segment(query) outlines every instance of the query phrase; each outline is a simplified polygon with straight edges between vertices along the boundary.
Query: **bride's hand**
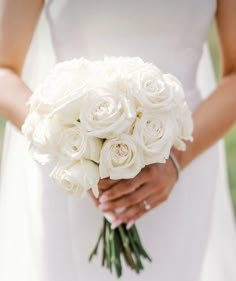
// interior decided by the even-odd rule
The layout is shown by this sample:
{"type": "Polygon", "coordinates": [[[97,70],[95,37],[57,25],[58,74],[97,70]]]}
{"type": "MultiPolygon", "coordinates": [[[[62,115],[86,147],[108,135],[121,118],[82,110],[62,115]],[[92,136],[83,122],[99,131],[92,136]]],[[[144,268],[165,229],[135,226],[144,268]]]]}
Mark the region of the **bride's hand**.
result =
{"type": "Polygon", "coordinates": [[[107,178],[100,180],[99,185],[100,192],[99,201],[99,208],[104,212],[114,212],[115,214],[116,209],[124,209],[117,214],[112,222],[113,229],[122,223],[127,223],[127,227],[131,226],[136,220],[163,202],[167,200],[172,189],[176,181],[177,176],[177,172],[175,167],[169,158],[165,164],[152,164],[143,168],[137,176],[132,179],[124,179],[115,181],[107,178]]]}

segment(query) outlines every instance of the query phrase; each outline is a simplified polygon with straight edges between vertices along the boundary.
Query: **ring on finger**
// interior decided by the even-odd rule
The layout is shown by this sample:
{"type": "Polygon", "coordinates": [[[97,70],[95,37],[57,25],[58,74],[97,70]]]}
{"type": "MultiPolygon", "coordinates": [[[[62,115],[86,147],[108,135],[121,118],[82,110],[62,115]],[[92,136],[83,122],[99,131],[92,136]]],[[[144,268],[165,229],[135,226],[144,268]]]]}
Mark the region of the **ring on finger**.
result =
{"type": "Polygon", "coordinates": [[[151,209],[151,205],[145,200],[143,202],[145,210],[147,211],[151,209]]]}

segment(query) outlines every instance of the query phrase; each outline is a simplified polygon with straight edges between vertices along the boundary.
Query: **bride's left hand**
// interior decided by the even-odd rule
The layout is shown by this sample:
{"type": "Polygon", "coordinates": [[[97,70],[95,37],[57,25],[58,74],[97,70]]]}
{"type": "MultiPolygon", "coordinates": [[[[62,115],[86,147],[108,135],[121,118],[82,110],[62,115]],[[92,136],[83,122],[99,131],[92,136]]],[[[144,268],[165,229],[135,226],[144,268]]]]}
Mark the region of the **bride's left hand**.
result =
{"type": "Polygon", "coordinates": [[[115,214],[116,209],[123,209],[114,218],[112,222],[112,227],[114,228],[125,222],[128,228],[139,218],[163,202],[167,200],[176,181],[177,173],[172,161],[169,158],[165,164],[153,164],[145,166],[136,177],[131,179],[111,180],[108,178],[100,180],[99,183],[100,194],[99,199],[99,208],[105,213],[114,212],[115,214]]]}

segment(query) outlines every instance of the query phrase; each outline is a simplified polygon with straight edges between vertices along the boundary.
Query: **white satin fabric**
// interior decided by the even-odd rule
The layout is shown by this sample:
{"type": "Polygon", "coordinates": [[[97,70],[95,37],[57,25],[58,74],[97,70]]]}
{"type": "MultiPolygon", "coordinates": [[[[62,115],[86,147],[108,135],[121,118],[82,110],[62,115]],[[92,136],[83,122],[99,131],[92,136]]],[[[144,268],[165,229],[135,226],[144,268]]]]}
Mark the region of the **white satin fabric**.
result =
{"type": "MultiPolygon", "coordinates": [[[[166,72],[171,72],[180,78],[183,83],[189,105],[194,110],[215,87],[208,51],[204,45],[208,28],[216,9],[216,0],[184,0],[180,1],[162,0],[130,0],[124,1],[96,0],[48,0],[34,37],[24,70],[24,80],[33,89],[47,73],[48,69],[57,61],[83,56],[92,59],[102,59],[104,54],[118,56],[140,56],[146,61],[155,63],[166,72]]],[[[1,175],[0,212],[0,281],[91,281],[95,280],[110,281],[117,279],[101,266],[99,258],[90,264],[87,261],[88,254],[96,238],[102,219],[102,215],[89,198],[80,201],[66,194],[54,184],[48,176],[50,167],[42,167],[36,164],[29,155],[25,141],[17,130],[8,124],[6,130],[1,175]]],[[[223,145],[221,141],[192,162],[183,172],[168,201],[139,220],[137,224],[144,243],[153,258],[153,264],[145,263],[145,271],[138,276],[127,269],[124,270],[123,281],[158,281],[236,281],[236,271],[234,264],[236,260],[236,245],[235,224],[226,179],[223,145]]]]}

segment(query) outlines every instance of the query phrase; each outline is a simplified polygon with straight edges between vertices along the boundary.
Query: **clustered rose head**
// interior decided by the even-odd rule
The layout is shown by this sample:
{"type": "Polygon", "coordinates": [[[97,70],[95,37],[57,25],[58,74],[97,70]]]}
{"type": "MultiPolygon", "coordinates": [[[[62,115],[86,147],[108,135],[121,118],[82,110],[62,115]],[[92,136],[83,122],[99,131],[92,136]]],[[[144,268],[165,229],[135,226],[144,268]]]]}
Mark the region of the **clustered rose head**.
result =
{"type": "Polygon", "coordinates": [[[33,94],[29,102],[30,112],[21,130],[28,140],[35,159],[42,163],[53,162],[54,168],[51,175],[60,185],[65,190],[82,198],[90,187],[95,195],[99,195],[97,185],[100,178],[110,177],[111,179],[130,178],[136,176],[145,165],[156,163],[164,163],[169,156],[172,145],[181,150],[185,150],[185,141],[192,140],[193,123],[191,114],[186,103],[182,86],[179,80],[171,74],[165,74],[153,64],[143,62],[139,57],[112,57],[106,56],[100,61],[89,61],[84,58],[67,61],[57,64],[33,94]]]}

